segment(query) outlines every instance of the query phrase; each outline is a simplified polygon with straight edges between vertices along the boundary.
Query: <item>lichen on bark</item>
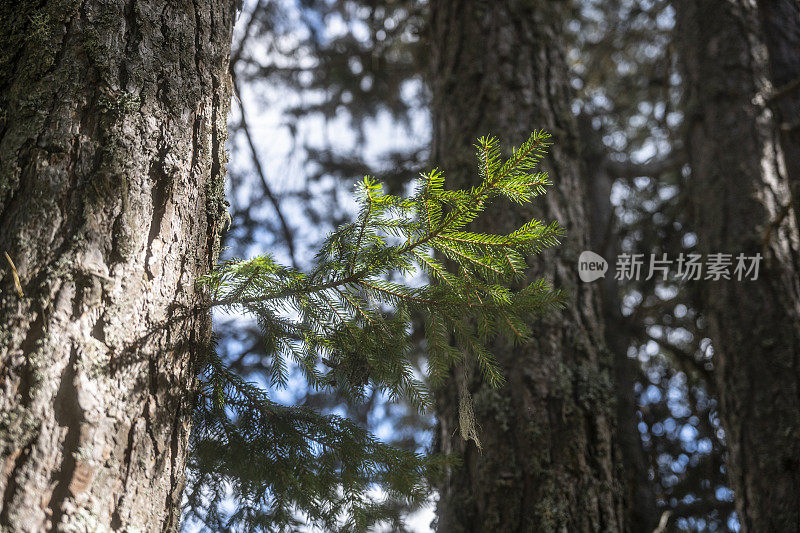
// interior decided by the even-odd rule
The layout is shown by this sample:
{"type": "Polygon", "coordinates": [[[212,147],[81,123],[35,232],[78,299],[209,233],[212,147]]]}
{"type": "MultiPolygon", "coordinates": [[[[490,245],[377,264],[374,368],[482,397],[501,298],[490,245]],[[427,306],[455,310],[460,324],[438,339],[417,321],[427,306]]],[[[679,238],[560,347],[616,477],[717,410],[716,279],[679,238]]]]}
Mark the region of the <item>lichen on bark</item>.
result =
{"type": "Polygon", "coordinates": [[[223,201],[226,123],[230,87],[227,68],[234,13],[232,1],[212,0],[177,3],[164,0],[51,0],[42,2],[3,3],[0,12],[0,246],[16,263],[25,296],[17,296],[8,267],[0,268],[0,446],[0,525],[13,531],[68,530],[121,530],[129,526],[147,530],[177,529],[194,379],[193,357],[210,341],[209,313],[193,311],[204,297],[194,282],[216,262],[223,201]]]}

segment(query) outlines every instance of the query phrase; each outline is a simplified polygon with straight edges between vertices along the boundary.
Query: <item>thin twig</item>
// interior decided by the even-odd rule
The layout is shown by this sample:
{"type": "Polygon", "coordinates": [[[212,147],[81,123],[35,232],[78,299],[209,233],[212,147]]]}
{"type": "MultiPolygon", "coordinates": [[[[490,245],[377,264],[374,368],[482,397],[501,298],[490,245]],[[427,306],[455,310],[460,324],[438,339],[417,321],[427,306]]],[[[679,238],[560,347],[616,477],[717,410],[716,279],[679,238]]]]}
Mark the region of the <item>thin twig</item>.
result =
{"type": "Polygon", "coordinates": [[[366,276],[370,273],[365,270],[361,270],[345,278],[335,279],[322,284],[295,289],[287,289],[276,293],[255,297],[238,300],[229,297],[222,300],[215,300],[210,303],[210,307],[244,304],[249,304],[305,294],[322,291],[340,286],[357,282],[361,278],[366,276]]]}
{"type": "MultiPolygon", "coordinates": [[[[240,109],[241,119],[241,127],[245,135],[251,154],[254,166],[259,177],[265,194],[274,208],[278,217],[287,246],[291,262],[294,268],[298,268],[296,258],[293,233],[286,220],[282,212],[279,201],[273,193],[268,183],[246,120],[246,111],[240,95],[237,101],[240,109]]],[[[239,94],[238,86],[235,75],[232,75],[233,87],[236,94],[239,94]]]]}
{"type": "Polygon", "coordinates": [[[236,49],[232,52],[229,64],[229,68],[232,76],[234,75],[236,65],[241,58],[247,42],[249,38],[252,27],[256,19],[256,15],[261,3],[257,3],[249,13],[249,17],[244,26],[242,37],[238,43],[236,49]]]}

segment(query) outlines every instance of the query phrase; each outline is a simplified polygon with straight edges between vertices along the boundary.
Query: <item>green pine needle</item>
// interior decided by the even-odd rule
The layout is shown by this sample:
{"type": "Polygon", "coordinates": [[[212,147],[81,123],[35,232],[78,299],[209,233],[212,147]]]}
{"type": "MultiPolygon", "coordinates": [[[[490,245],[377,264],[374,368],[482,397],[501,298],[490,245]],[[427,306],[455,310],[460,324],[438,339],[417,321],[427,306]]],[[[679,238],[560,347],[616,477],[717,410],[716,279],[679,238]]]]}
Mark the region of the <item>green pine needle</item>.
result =
{"type": "MultiPolygon", "coordinates": [[[[467,190],[447,190],[444,171],[436,169],[421,175],[410,199],[386,194],[378,181],[366,176],[357,189],[359,212],[355,222],[338,228],[324,242],[309,273],[280,265],[269,255],[225,262],[202,280],[218,309],[251,313],[258,321],[268,346],[272,347],[269,383],[274,388],[287,387],[291,367],[301,371],[311,388],[334,390],[355,402],[370,388],[386,392],[390,398],[403,398],[422,412],[432,406],[426,382],[435,385],[451,378],[453,366],[474,362],[487,384],[502,386],[502,371],[485,344],[498,334],[521,342],[530,335],[531,315],[560,305],[562,296],[543,279],[518,287],[525,276],[526,257],[558,244],[563,232],[558,224],[532,220],[505,236],[470,231],[469,227],[499,197],[523,205],[545,192],[549,177],[536,169],[550,144],[550,134],[537,130],[505,159],[495,137],[482,137],[476,143],[479,183],[467,190]],[[424,316],[428,369],[423,381],[416,375],[411,359],[411,316],[424,316]],[[396,280],[410,273],[424,273],[430,284],[415,287],[396,280]]],[[[436,460],[386,446],[347,419],[322,415],[306,408],[282,406],[272,401],[264,388],[245,381],[211,352],[207,359],[193,440],[193,490],[189,492],[189,508],[222,529],[246,524],[248,528],[267,530],[292,529],[300,513],[324,529],[361,531],[380,520],[396,520],[397,498],[409,501],[425,499],[427,470],[436,460]],[[235,497],[240,510],[232,515],[220,514],[224,493],[235,497]],[[395,497],[380,503],[365,494],[377,485],[395,497]]],[[[463,432],[479,444],[474,427],[463,432]]]]}

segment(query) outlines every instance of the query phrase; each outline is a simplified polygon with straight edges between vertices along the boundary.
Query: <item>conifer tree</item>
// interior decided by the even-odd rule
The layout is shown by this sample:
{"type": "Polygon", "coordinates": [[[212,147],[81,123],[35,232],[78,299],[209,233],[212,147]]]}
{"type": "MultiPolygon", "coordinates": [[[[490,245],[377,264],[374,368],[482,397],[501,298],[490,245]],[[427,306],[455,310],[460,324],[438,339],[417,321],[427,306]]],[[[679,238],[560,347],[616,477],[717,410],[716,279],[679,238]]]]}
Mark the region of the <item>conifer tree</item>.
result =
{"type": "Polygon", "coordinates": [[[196,383],[193,362],[212,331],[209,311],[182,313],[202,303],[195,281],[217,263],[218,240],[223,226],[226,124],[230,98],[227,68],[236,9],[230,0],[199,0],[194,2],[102,0],[0,1],[0,250],[4,260],[0,273],[0,527],[5,531],[101,531],[118,530],[175,531],[178,526],[192,408],[187,395],[196,383]]]}
{"type": "Polygon", "coordinates": [[[697,252],[707,256],[714,253],[762,257],[757,278],[741,282],[734,274],[715,282],[706,278],[698,293],[700,313],[708,325],[707,334],[713,349],[713,380],[718,392],[728,454],[726,469],[735,495],[738,519],[743,531],[784,531],[796,529],[800,519],[800,470],[797,463],[800,456],[800,376],[797,371],[800,342],[800,288],[798,222],[795,217],[796,197],[792,196],[796,147],[782,148],[792,134],[783,121],[786,117],[779,86],[771,94],[766,83],[770,66],[764,53],[774,36],[764,35],[755,5],[714,0],[675,1],[677,52],[685,85],[682,109],[687,119],[684,134],[692,175],[687,187],[691,201],[691,228],[697,233],[697,252]]]}

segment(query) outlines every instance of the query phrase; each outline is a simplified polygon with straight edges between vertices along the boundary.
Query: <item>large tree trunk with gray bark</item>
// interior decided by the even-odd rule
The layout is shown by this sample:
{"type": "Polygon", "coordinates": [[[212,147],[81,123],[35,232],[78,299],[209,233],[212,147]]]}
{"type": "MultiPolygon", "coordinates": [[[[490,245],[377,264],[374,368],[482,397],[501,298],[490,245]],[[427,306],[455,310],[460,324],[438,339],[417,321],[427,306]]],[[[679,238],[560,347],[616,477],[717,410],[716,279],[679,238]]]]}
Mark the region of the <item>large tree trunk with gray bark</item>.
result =
{"type": "Polygon", "coordinates": [[[473,144],[479,135],[494,134],[506,143],[521,142],[534,129],[545,128],[554,134],[556,143],[545,164],[555,186],[528,211],[504,205],[494,210],[480,229],[503,233],[510,231],[532,217],[560,221],[569,235],[557,250],[532,260],[532,276],[546,276],[569,295],[564,311],[550,314],[536,323],[533,340],[522,345],[497,342],[491,346],[508,382],[499,390],[482,383],[477,371],[467,378],[484,452],[454,434],[458,424],[458,392],[455,382],[436,391],[438,426],[436,442],[439,451],[459,455],[462,464],[449,470],[439,487],[438,530],[446,533],[500,531],[577,532],[626,530],[626,508],[615,428],[614,389],[614,361],[605,344],[597,287],[579,282],[576,270],[578,254],[589,247],[588,220],[582,170],[563,48],[562,3],[541,0],[500,2],[450,1],[432,2],[431,34],[433,117],[434,136],[432,158],[447,174],[454,186],[467,187],[477,182],[473,144]]]}
{"type": "Polygon", "coordinates": [[[684,109],[686,124],[686,144],[691,166],[691,194],[698,252],[705,254],[717,252],[764,256],[757,281],[707,281],[702,286],[702,304],[714,350],[715,375],[729,452],[728,473],[735,493],[738,513],[744,531],[798,531],[800,524],[800,270],[797,222],[789,206],[790,175],[779,124],[766,101],[762,80],[766,79],[766,49],[758,37],[758,21],[753,2],[726,0],[683,0],[675,2],[677,19],[675,38],[685,79],[684,109]]]}
{"type": "Polygon", "coordinates": [[[229,84],[228,63],[234,8],[230,0],[171,1],[167,0],[47,0],[4,3],[0,10],[0,247],[2,263],[0,280],[0,528],[11,531],[78,530],[176,530],[179,517],[182,482],[192,407],[193,362],[209,339],[210,318],[195,280],[215,263],[224,204],[223,185],[229,84]]]}

